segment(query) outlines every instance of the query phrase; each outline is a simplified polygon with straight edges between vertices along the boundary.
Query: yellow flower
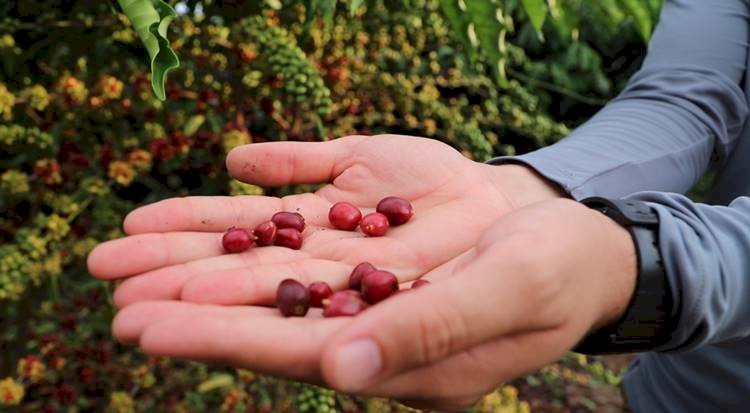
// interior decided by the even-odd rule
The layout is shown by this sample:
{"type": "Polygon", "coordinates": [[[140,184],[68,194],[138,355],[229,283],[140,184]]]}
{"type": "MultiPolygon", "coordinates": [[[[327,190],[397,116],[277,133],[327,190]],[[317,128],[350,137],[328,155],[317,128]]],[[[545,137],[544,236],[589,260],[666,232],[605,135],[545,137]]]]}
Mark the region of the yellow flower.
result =
{"type": "Polygon", "coordinates": [[[146,136],[152,139],[160,139],[166,137],[166,133],[162,125],[154,122],[146,122],[144,125],[144,129],[146,136]]]}
{"type": "Polygon", "coordinates": [[[61,257],[59,253],[54,253],[47,259],[43,263],[43,268],[45,273],[52,276],[56,276],[62,273],[62,262],[61,257]]]}
{"type": "Polygon", "coordinates": [[[85,257],[98,243],[96,239],[90,237],[86,237],[75,242],[72,247],[71,250],[74,256],[79,257],[85,257]]]}
{"type": "Polygon", "coordinates": [[[233,179],[230,183],[230,195],[264,195],[264,190],[260,187],[255,185],[249,184],[244,183],[233,179]]]}
{"type": "Polygon", "coordinates": [[[66,236],[70,230],[70,226],[67,220],[56,214],[52,214],[47,217],[47,221],[46,226],[52,238],[56,240],[60,240],[66,236]]]}
{"type": "Polygon", "coordinates": [[[15,103],[16,97],[8,90],[4,84],[0,83],[0,115],[4,120],[9,121],[12,119],[12,110],[15,103]]]}
{"type": "Polygon", "coordinates": [[[129,153],[128,158],[128,162],[136,171],[143,172],[150,170],[152,165],[152,157],[150,153],[142,149],[135,149],[129,153]]]}
{"type": "Polygon", "coordinates": [[[235,147],[242,145],[248,144],[252,142],[252,138],[248,132],[239,130],[232,130],[227,132],[222,135],[222,144],[226,152],[228,152],[235,147]]]}
{"type": "Polygon", "coordinates": [[[20,195],[29,192],[30,188],[28,182],[28,175],[23,172],[11,169],[0,175],[0,189],[1,189],[11,194],[15,194],[20,195]]]}
{"type": "Polygon", "coordinates": [[[108,176],[113,179],[118,183],[123,186],[127,186],[132,182],[135,177],[135,171],[131,165],[126,162],[120,161],[114,161],[109,164],[108,172],[108,176]]]}
{"type": "Polygon", "coordinates": [[[250,383],[255,380],[256,376],[252,371],[244,369],[237,369],[237,374],[240,380],[244,382],[245,383],[250,383]]]}
{"type": "Polygon", "coordinates": [[[32,355],[19,359],[17,365],[17,372],[20,377],[29,378],[33,383],[37,382],[41,378],[45,371],[46,367],[37,357],[32,355]]]}
{"type": "Polygon", "coordinates": [[[235,408],[238,403],[246,399],[248,395],[244,390],[236,388],[232,388],[226,395],[222,404],[221,408],[220,408],[222,412],[231,412],[235,411],[235,408]]]}
{"type": "Polygon", "coordinates": [[[148,365],[145,364],[131,369],[130,373],[134,381],[142,387],[145,388],[149,388],[155,384],[156,380],[154,375],[152,374],[148,365]]]}
{"type": "Polygon", "coordinates": [[[504,397],[509,399],[513,401],[518,399],[517,398],[518,394],[518,390],[513,386],[504,386],[501,391],[504,397]]]}
{"type": "Polygon", "coordinates": [[[44,158],[36,161],[33,168],[34,174],[41,178],[47,185],[57,185],[62,183],[62,176],[60,172],[60,164],[54,159],[44,158]]]}
{"type": "Polygon", "coordinates": [[[83,103],[86,99],[89,92],[83,82],[72,76],[67,76],[60,79],[58,86],[67,96],[70,103],[79,104],[83,103]]]}
{"type": "Polygon", "coordinates": [[[49,95],[47,91],[43,86],[39,85],[34,85],[34,86],[24,89],[22,93],[22,97],[25,98],[29,106],[34,109],[38,111],[42,111],[48,106],[49,102],[49,95]]]}
{"type": "Polygon", "coordinates": [[[15,46],[15,41],[13,37],[9,34],[6,34],[0,37],[0,48],[11,48],[15,46]]]}
{"type": "Polygon", "coordinates": [[[8,377],[0,381],[0,405],[18,405],[21,401],[25,394],[25,390],[23,386],[10,377],[8,377]]]}
{"type": "Polygon", "coordinates": [[[119,391],[112,393],[110,399],[109,408],[116,413],[134,413],[135,411],[134,406],[135,404],[132,398],[125,392],[119,391]]]}
{"type": "Polygon", "coordinates": [[[99,87],[103,96],[108,99],[118,99],[121,95],[123,88],[123,82],[112,76],[104,76],[99,82],[99,87]]]}

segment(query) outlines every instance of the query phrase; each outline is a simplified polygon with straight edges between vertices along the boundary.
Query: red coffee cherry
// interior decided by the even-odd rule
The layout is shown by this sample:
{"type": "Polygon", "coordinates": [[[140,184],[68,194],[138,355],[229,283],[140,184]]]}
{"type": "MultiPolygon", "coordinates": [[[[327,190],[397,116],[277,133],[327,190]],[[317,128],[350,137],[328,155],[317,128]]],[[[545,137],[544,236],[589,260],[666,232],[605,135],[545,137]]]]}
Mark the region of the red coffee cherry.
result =
{"type": "Polygon", "coordinates": [[[355,316],[369,307],[369,306],[362,298],[361,294],[358,292],[350,290],[336,292],[323,302],[324,307],[323,316],[325,317],[350,316],[355,316]]]}
{"type": "Polygon", "coordinates": [[[403,224],[410,220],[414,213],[414,210],[410,202],[402,198],[390,196],[381,200],[376,207],[376,211],[385,215],[388,219],[390,225],[395,226],[403,224]]]}
{"type": "Polygon", "coordinates": [[[295,229],[300,232],[303,232],[305,227],[305,222],[304,217],[300,214],[296,212],[278,212],[273,215],[271,220],[275,223],[278,229],[291,228],[295,229]]]}
{"type": "Polygon", "coordinates": [[[360,223],[360,228],[362,232],[366,235],[373,237],[383,236],[389,228],[389,222],[387,217],[383,214],[376,212],[375,213],[371,213],[363,217],[360,223]]]}
{"type": "Polygon", "coordinates": [[[329,211],[329,221],[334,227],[341,230],[352,231],[356,229],[362,218],[362,214],[358,208],[347,202],[342,201],[334,204],[329,211]]]}
{"type": "Polygon", "coordinates": [[[308,286],[308,290],[310,295],[310,305],[313,307],[323,307],[322,302],[333,294],[332,288],[325,282],[313,282],[308,286]]]}
{"type": "Polygon", "coordinates": [[[302,284],[296,280],[292,279],[284,279],[279,285],[277,291],[276,304],[282,314],[286,317],[294,316],[303,317],[307,312],[310,306],[310,296],[307,288],[302,284]]]}
{"type": "Polygon", "coordinates": [[[292,228],[281,228],[276,231],[275,245],[289,248],[297,250],[301,248],[303,240],[301,233],[297,230],[292,228]]]}
{"type": "Polygon", "coordinates": [[[361,282],[363,276],[370,272],[376,271],[376,269],[373,265],[368,262],[364,262],[357,265],[353,270],[350,275],[348,284],[348,288],[352,290],[359,291],[361,290],[361,282]]]}
{"type": "Polygon", "coordinates": [[[276,224],[272,221],[267,221],[258,225],[254,230],[254,234],[257,238],[256,243],[260,246],[266,246],[273,245],[276,238],[277,228],[276,224]]]}
{"type": "Polygon", "coordinates": [[[248,230],[241,228],[236,228],[232,227],[225,232],[222,238],[222,246],[226,252],[233,253],[238,253],[243,252],[250,248],[255,240],[255,236],[248,230]]]}
{"type": "Polygon", "coordinates": [[[366,274],[362,279],[362,283],[361,290],[364,300],[370,304],[375,304],[387,298],[396,292],[399,288],[398,279],[394,274],[387,271],[378,270],[366,274]]]}

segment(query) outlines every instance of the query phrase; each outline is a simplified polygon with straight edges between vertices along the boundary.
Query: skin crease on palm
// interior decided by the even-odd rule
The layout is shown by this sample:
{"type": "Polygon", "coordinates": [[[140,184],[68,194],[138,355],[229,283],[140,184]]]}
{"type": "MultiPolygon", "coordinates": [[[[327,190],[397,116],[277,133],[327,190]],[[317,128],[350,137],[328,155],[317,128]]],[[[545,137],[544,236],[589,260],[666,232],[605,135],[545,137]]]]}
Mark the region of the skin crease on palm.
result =
{"type": "Polygon", "coordinates": [[[617,317],[628,302],[634,283],[633,245],[626,231],[599,214],[568,200],[546,200],[560,197],[553,187],[521,165],[489,166],[468,160],[449,147],[430,139],[387,136],[349,137],[323,143],[285,143],[254,144],[235,149],[226,160],[230,173],[240,180],[267,186],[287,184],[329,182],[314,194],[295,195],[282,199],[263,197],[201,197],[166,200],[134,211],[125,219],[126,238],[101,244],[89,255],[89,270],[100,279],[125,279],[115,292],[116,304],[122,308],[113,322],[113,334],[121,342],[139,344],[147,353],[219,362],[325,385],[341,391],[396,398],[414,406],[453,410],[463,408],[497,385],[561,357],[593,326],[617,317]],[[353,318],[323,319],[318,309],[304,318],[284,318],[271,307],[278,281],[292,276],[302,282],[327,281],[336,289],[344,288],[351,268],[364,260],[395,273],[403,284],[422,276],[433,281],[432,285],[389,299],[353,318]],[[254,226],[280,210],[300,211],[306,218],[305,241],[300,252],[277,247],[255,248],[241,254],[223,254],[218,240],[229,226],[254,226]],[[416,214],[408,224],[394,228],[383,238],[365,238],[359,233],[333,230],[326,220],[329,207],[337,201],[348,200],[369,213],[381,198],[390,195],[402,196],[413,203],[416,214]],[[382,354],[376,375],[365,380],[343,380],[340,372],[371,362],[370,358],[345,358],[347,345],[367,337],[382,354]]]}

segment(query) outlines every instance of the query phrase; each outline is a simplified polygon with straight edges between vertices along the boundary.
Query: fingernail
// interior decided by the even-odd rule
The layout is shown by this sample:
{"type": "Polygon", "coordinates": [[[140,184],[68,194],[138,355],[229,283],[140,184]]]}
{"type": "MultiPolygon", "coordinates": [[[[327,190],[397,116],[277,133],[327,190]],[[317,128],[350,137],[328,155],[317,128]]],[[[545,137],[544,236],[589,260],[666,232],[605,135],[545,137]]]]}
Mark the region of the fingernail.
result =
{"type": "Polygon", "coordinates": [[[372,340],[366,339],[360,339],[352,342],[346,345],[340,350],[335,358],[334,370],[336,383],[344,389],[354,391],[364,388],[373,377],[378,374],[382,367],[382,359],[379,348],[372,340]]]}

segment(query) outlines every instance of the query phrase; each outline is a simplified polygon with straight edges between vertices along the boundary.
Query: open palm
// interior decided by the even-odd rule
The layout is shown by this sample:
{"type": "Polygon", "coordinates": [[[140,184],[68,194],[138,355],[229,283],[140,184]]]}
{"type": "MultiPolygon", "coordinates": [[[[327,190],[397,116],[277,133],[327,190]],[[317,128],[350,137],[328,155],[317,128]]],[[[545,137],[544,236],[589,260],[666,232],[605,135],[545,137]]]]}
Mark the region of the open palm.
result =
{"type": "Polygon", "coordinates": [[[99,245],[89,256],[89,270],[97,277],[107,279],[128,278],[116,291],[115,302],[121,307],[137,301],[173,299],[224,305],[248,304],[263,305],[272,303],[278,283],[285,278],[296,278],[303,282],[326,281],[336,289],[344,288],[351,268],[363,260],[394,272],[401,282],[412,280],[470,249],[488,226],[513,208],[511,200],[501,188],[512,188],[517,182],[498,182],[497,168],[473,162],[448,146],[430,139],[385,135],[372,137],[354,136],[321,143],[282,142],[245,145],[231,152],[227,160],[228,172],[241,181],[267,186],[303,183],[328,183],[316,192],[279,198],[260,196],[171,198],[133,211],[123,224],[128,237],[99,245]],[[242,254],[223,254],[220,241],[223,231],[232,226],[253,227],[280,210],[299,211],[307,220],[302,249],[297,251],[279,247],[254,248],[242,254]],[[372,211],[379,200],[391,194],[411,200],[416,214],[408,224],[391,229],[385,237],[367,238],[360,233],[334,230],[327,218],[329,207],[337,201],[348,201],[361,208],[364,213],[372,211]]]}

